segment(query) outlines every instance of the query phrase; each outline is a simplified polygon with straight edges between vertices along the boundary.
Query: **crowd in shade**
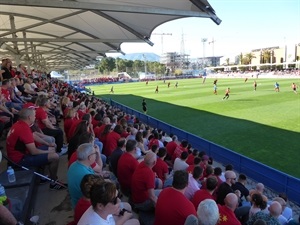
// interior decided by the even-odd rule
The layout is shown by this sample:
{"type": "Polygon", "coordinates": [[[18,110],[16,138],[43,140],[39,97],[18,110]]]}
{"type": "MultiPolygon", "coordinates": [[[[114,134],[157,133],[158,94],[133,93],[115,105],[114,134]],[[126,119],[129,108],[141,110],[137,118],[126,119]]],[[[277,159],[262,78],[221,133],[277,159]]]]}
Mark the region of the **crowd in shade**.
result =
{"type": "MultiPolygon", "coordinates": [[[[8,157],[15,163],[28,167],[39,167],[47,165],[48,171],[44,171],[52,180],[49,184],[49,189],[59,191],[68,190],[75,217],[68,225],[105,224],[139,224],[150,218],[153,225],[237,225],[241,224],[250,225],[266,224],[271,225],[300,224],[294,218],[286,195],[282,193],[273,199],[268,199],[265,194],[263,183],[257,183],[255,188],[248,190],[246,174],[236,174],[232,165],[227,165],[224,171],[219,167],[214,166],[213,158],[206,154],[205,149],[195,149],[187,140],[178,140],[177,136],[144,124],[137,117],[125,113],[119,109],[92,95],[81,93],[69,84],[38,73],[12,76],[3,75],[7,70],[2,73],[0,117],[1,132],[9,129],[6,139],[6,149],[8,157]],[[61,157],[68,157],[67,181],[63,182],[58,179],[57,172],[61,157]]],[[[0,224],[17,224],[12,214],[0,204],[0,224]]],[[[6,60],[2,67],[9,68],[9,64],[6,60]]]]}

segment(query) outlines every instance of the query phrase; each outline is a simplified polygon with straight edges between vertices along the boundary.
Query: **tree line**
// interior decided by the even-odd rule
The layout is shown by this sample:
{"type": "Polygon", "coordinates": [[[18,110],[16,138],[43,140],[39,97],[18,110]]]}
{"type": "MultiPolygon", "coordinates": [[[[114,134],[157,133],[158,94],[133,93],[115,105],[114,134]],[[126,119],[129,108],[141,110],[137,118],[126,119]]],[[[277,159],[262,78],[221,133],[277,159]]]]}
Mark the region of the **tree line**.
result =
{"type": "Polygon", "coordinates": [[[137,60],[130,60],[118,58],[108,57],[105,58],[102,58],[95,66],[96,69],[102,74],[110,74],[110,72],[126,72],[132,76],[137,77],[139,72],[145,72],[146,69],[148,73],[162,74],[165,74],[166,69],[165,65],[158,62],[153,62],[147,61],[145,67],[145,61],[137,60]]]}

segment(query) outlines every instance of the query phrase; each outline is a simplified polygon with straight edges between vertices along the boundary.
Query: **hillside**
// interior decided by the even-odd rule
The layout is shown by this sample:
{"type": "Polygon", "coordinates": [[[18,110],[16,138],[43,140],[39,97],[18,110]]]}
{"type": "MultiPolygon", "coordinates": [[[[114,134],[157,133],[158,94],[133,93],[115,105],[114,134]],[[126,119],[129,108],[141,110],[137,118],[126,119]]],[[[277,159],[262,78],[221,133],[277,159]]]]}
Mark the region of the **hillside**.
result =
{"type": "Polygon", "coordinates": [[[156,55],[158,54],[152,53],[131,53],[129,54],[117,56],[117,58],[125,59],[135,61],[135,60],[139,60],[144,61],[144,59],[143,55],[145,56],[147,61],[156,62],[154,61],[159,62],[160,60],[160,56],[156,55]]]}

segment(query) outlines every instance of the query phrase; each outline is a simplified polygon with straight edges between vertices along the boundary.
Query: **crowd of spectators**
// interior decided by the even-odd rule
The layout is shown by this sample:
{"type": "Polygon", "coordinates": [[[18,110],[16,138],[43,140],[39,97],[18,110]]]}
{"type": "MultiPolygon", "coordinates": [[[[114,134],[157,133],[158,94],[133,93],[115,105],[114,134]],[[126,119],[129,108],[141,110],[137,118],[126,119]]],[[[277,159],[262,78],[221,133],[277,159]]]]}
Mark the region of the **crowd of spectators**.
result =
{"type": "Polygon", "coordinates": [[[185,140],[178,140],[177,135],[167,134],[161,130],[150,127],[140,121],[133,115],[126,114],[122,111],[95,97],[79,92],[67,83],[42,76],[22,78],[4,76],[2,83],[1,97],[0,122],[2,129],[10,129],[7,135],[6,148],[8,156],[13,162],[26,167],[36,167],[48,165],[50,181],[49,188],[53,190],[64,190],[68,189],[74,212],[74,220],[69,224],[139,224],[139,221],[133,218],[133,209],[142,217],[144,212],[153,217],[154,225],[184,225],[199,224],[203,225],[218,224],[224,225],[253,224],[298,224],[293,219],[292,210],[288,207],[286,195],[282,195],[270,200],[264,195],[264,186],[259,182],[253,191],[246,188],[247,177],[243,174],[237,175],[230,164],[224,172],[220,167],[214,167],[213,159],[207,155],[205,151],[195,149],[185,140]],[[67,184],[58,180],[57,171],[60,159],[64,154],[68,154],[67,184]],[[128,196],[128,202],[120,202],[121,195],[128,196]],[[27,85],[20,83],[24,78],[27,85]],[[18,96],[19,103],[13,100],[18,96]],[[64,144],[64,140],[68,145],[68,149],[64,144]],[[20,93],[14,95],[17,89],[20,93]]]}

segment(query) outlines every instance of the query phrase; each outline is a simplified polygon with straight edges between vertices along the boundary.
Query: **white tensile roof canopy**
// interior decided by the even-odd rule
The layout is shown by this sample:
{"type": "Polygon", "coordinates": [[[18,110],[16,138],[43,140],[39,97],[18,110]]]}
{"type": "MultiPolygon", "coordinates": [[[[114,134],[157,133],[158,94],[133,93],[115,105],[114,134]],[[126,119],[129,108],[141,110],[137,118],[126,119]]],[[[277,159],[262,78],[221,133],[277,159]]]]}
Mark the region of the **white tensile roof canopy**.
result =
{"type": "Polygon", "coordinates": [[[95,62],[97,56],[103,56],[107,53],[119,52],[125,54],[120,48],[120,45],[125,42],[145,42],[152,46],[153,44],[150,40],[151,32],[158,26],[168,21],[189,17],[199,17],[212,19],[216,24],[220,24],[221,20],[217,17],[213,9],[206,0],[76,0],[0,0],[0,58],[8,57],[14,59],[14,64],[25,63],[42,70],[56,70],[80,68],[95,62]]]}

